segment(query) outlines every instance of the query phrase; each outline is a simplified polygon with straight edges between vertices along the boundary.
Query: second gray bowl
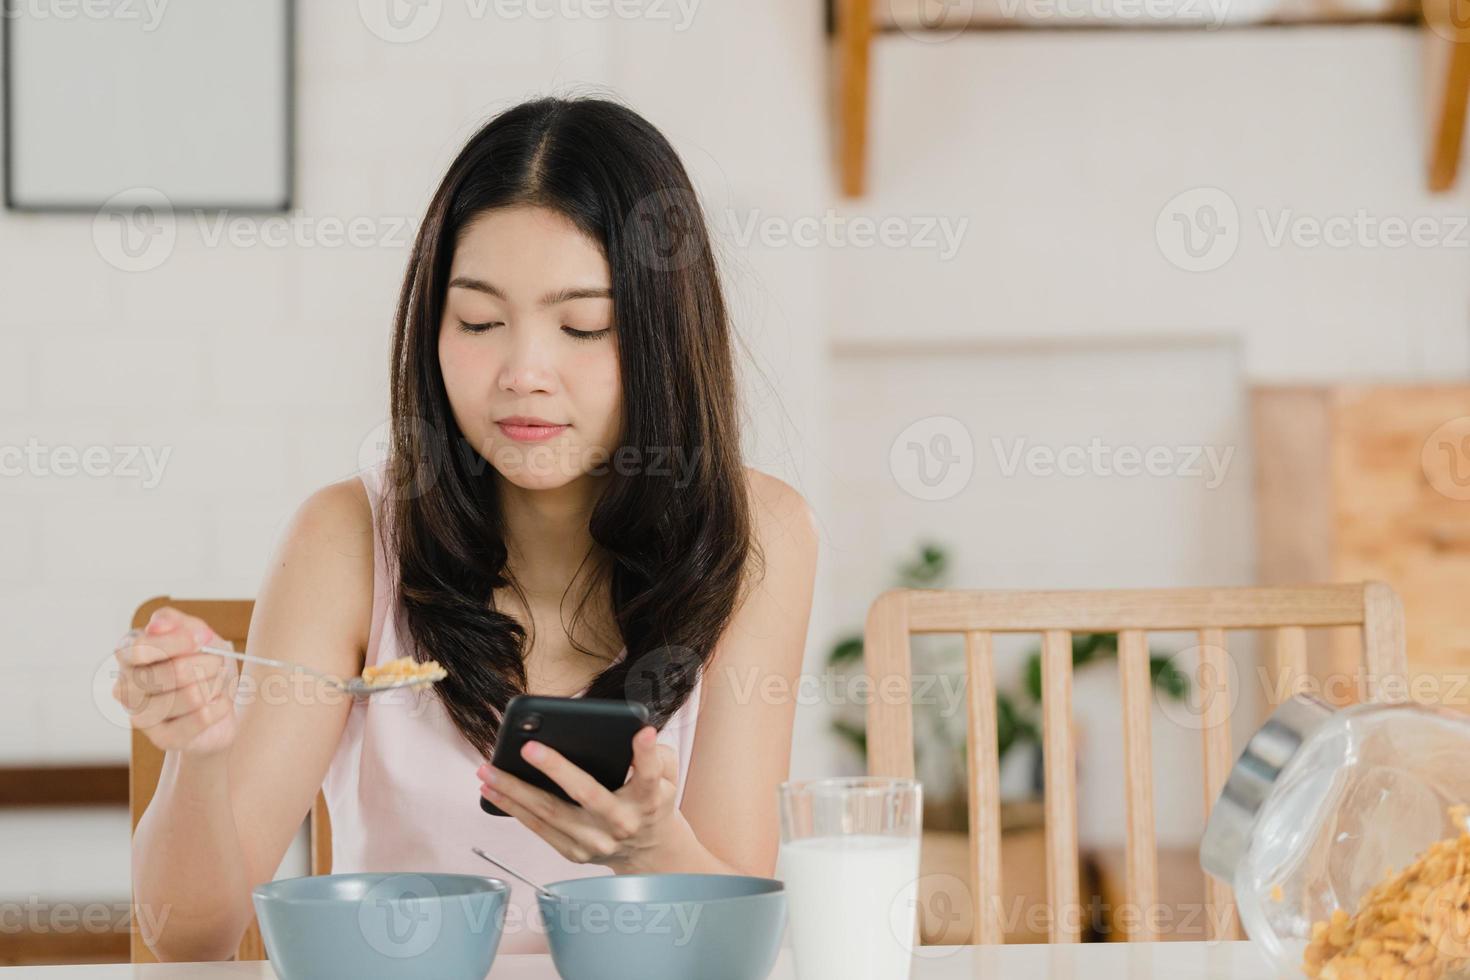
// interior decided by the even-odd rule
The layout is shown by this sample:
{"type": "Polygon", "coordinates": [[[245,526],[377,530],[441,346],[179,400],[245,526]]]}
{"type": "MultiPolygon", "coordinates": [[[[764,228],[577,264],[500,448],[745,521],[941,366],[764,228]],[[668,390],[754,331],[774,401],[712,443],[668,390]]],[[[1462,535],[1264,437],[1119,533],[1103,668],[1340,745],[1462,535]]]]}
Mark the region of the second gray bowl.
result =
{"type": "Polygon", "coordinates": [[[749,876],[698,874],[602,875],[556,882],[546,886],[558,899],[536,896],[554,964],[563,980],[733,980],[766,980],[779,953],[786,917],[786,897],[782,881],[749,876]]]}

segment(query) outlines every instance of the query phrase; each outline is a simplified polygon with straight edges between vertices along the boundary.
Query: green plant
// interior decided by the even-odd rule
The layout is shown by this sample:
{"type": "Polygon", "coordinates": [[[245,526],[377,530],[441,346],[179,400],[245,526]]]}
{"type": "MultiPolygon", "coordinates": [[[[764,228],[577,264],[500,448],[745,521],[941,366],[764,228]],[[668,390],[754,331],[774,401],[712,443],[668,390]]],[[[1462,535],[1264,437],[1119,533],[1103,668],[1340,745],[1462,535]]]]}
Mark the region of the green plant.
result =
{"type": "MultiPolygon", "coordinates": [[[[1027,652],[1021,692],[998,691],[996,699],[997,743],[998,756],[1003,759],[1016,745],[1041,742],[1038,719],[1041,697],[1041,664],[1039,647],[1027,652]]],[[[919,544],[917,557],[900,565],[895,584],[904,588],[939,588],[949,568],[948,554],[942,546],[931,542],[919,544]]],[[[1117,638],[1114,633],[1073,634],[1072,641],[1073,669],[1117,655],[1117,638]]],[[[1174,665],[1166,655],[1150,651],[1150,672],[1154,687],[1170,698],[1182,700],[1188,695],[1189,678],[1174,665]]],[[[852,670],[862,662],[864,641],[859,633],[842,637],[832,648],[827,659],[828,670],[852,670]]],[[[867,749],[865,725],[850,717],[832,720],[831,729],[865,758],[867,749]]],[[[968,747],[961,736],[953,746],[944,746],[964,757],[968,747]]],[[[916,743],[916,749],[922,752],[922,744],[916,743]]],[[[963,673],[962,659],[957,671],[963,673]]]]}

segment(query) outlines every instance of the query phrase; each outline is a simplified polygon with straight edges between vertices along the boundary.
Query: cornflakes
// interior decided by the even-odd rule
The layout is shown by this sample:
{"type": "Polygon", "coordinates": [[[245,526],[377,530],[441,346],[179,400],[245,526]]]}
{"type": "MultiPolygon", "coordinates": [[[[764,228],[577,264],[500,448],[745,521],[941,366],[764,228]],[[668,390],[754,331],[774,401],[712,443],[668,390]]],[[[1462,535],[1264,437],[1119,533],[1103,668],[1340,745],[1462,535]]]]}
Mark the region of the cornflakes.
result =
{"type": "Polygon", "coordinates": [[[1315,922],[1303,962],[1304,973],[1315,980],[1432,980],[1460,975],[1470,967],[1470,861],[1470,831],[1465,823],[1470,807],[1456,806],[1449,809],[1450,818],[1461,831],[1458,837],[1437,841],[1400,873],[1392,873],[1362,896],[1354,913],[1337,908],[1329,920],[1315,922]]]}
{"type": "Polygon", "coordinates": [[[424,684],[443,679],[447,674],[443,667],[435,660],[419,662],[410,657],[405,656],[377,665],[368,666],[363,670],[362,679],[365,685],[371,688],[395,685],[406,681],[416,684],[424,684]]]}

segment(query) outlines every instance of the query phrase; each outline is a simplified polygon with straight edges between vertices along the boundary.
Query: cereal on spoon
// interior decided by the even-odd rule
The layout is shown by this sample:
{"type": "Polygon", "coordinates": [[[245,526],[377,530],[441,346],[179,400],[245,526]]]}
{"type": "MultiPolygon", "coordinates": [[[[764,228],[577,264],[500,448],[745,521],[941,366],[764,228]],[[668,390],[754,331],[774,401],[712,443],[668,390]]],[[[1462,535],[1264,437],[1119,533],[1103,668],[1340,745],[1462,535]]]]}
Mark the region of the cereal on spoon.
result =
{"type": "Polygon", "coordinates": [[[436,660],[416,661],[411,657],[403,656],[382,664],[367,666],[362,673],[362,681],[367,688],[386,687],[408,682],[414,686],[431,683],[442,679],[448,675],[445,670],[436,660]]]}

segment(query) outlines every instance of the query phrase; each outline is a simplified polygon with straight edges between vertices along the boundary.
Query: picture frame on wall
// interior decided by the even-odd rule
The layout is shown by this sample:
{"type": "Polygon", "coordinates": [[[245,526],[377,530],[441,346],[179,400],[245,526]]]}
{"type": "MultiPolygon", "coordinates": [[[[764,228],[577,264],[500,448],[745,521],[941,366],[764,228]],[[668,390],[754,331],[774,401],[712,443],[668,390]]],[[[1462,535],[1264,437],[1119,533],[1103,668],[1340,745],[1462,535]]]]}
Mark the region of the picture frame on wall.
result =
{"type": "Polygon", "coordinates": [[[181,209],[278,212],[291,210],[294,194],[294,0],[251,0],[247,3],[222,3],[217,0],[136,0],[130,3],[36,3],[29,0],[0,0],[4,143],[4,203],[9,211],[92,212],[161,205],[181,209]]]}

